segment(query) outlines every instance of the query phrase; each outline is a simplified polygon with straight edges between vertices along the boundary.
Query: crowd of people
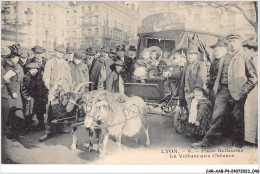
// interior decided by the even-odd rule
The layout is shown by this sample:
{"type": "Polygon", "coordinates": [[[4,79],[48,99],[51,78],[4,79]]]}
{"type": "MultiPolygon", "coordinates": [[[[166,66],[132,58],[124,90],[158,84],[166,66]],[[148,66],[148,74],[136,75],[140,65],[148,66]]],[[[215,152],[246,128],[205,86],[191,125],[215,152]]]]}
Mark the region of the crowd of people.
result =
{"type": "Polygon", "coordinates": [[[254,40],[247,40],[243,42],[241,36],[236,34],[230,34],[225,39],[219,40],[216,44],[211,46],[214,52],[209,72],[205,63],[198,59],[199,51],[197,45],[189,45],[188,50],[180,49],[169,52],[162,52],[159,47],[153,46],[143,50],[138,60],[136,56],[136,47],[130,46],[127,51],[124,45],[113,48],[108,47],[100,49],[73,50],[69,45],[66,49],[62,46],[56,46],[53,58],[47,60],[44,48],[36,46],[31,49],[33,53],[26,51],[18,43],[8,47],[3,45],[1,53],[2,59],[2,66],[1,70],[2,78],[2,137],[16,139],[19,134],[13,133],[9,124],[10,114],[14,114],[24,120],[26,130],[37,129],[46,129],[45,133],[39,140],[44,141],[51,137],[53,130],[52,118],[49,114],[50,107],[60,103],[56,98],[56,90],[61,88],[64,93],[74,90],[76,86],[84,82],[91,82],[84,87],[85,92],[102,89],[117,93],[125,93],[124,82],[131,82],[145,83],[148,78],[161,77],[165,79],[175,78],[179,79],[178,91],[171,89],[176,89],[176,83],[166,80],[164,86],[166,95],[172,94],[180,96],[180,106],[185,106],[189,113],[187,134],[198,136],[202,141],[190,145],[195,148],[209,147],[215,144],[216,138],[221,135],[226,127],[233,127],[232,132],[234,146],[242,147],[245,141],[257,145],[257,80],[257,51],[258,47],[254,40]],[[37,125],[33,120],[34,115],[38,121],[37,125]],[[43,120],[47,117],[47,123],[43,120]]]}

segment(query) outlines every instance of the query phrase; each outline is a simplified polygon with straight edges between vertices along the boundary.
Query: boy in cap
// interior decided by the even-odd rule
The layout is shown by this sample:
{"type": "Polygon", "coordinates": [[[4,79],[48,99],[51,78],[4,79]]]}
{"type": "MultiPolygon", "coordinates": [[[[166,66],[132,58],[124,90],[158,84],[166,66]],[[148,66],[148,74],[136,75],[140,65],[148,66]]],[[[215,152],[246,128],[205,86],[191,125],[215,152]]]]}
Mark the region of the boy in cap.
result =
{"type": "Polygon", "coordinates": [[[206,90],[199,86],[195,86],[191,97],[191,107],[189,111],[188,125],[186,131],[186,135],[191,136],[196,139],[199,138],[199,139],[203,137],[205,135],[209,128],[212,114],[211,103],[208,99],[206,90]]]}
{"type": "MultiPolygon", "coordinates": [[[[83,82],[89,82],[89,73],[88,66],[82,62],[83,54],[82,52],[78,51],[77,50],[74,54],[74,56],[73,61],[69,63],[69,64],[71,68],[71,75],[75,86],[83,82]]],[[[89,91],[89,85],[86,85],[86,92],[89,91]]]]}
{"type": "Polygon", "coordinates": [[[227,113],[232,113],[233,117],[232,126],[233,130],[233,134],[232,136],[233,140],[232,144],[240,148],[243,147],[244,141],[244,104],[248,94],[255,86],[257,82],[257,73],[252,59],[245,56],[244,51],[242,48],[242,39],[240,35],[236,34],[229,34],[226,39],[227,39],[229,48],[228,54],[220,60],[219,65],[219,69],[215,83],[213,88],[216,95],[215,105],[213,110],[212,121],[212,125],[201,142],[190,144],[194,148],[203,148],[208,147],[213,145],[217,137],[223,133],[221,127],[223,126],[225,118],[231,116],[227,113]]]}
{"type": "Polygon", "coordinates": [[[44,120],[44,114],[46,113],[46,109],[48,90],[44,84],[41,72],[39,72],[40,66],[38,63],[30,63],[27,65],[28,71],[23,79],[22,91],[22,95],[25,101],[25,111],[24,109],[25,114],[25,118],[27,122],[29,125],[32,123],[32,119],[35,113],[37,119],[39,123],[36,126],[37,129],[42,129],[45,127],[44,120]]]}

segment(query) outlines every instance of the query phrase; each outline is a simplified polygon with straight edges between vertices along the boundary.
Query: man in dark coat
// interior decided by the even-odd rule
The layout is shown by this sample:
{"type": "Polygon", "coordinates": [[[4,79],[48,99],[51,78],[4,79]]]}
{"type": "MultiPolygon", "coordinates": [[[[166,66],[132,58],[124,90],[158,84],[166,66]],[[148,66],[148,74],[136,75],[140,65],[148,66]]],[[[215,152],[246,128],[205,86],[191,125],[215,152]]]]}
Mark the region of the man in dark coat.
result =
{"type": "Polygon", "coordinates": [[[25,100],[25,114],[26,120],[28,123],[32,122],[33,115],[36,114],[37,119],[39,122],[37,126],[35,126],[39,129],[43,129],[45,127],[44,120],[44,115],[46,112],[46,108],[47,100],[48,90],[45,86],[43,81],[41,72],[39,71],[40,67],[40,65],[36,63],[31,63],[27,65],[28,71],[25,76],[23,80],[22,93],[22,95],[25,100]]]}
{"type": "Polygon", "coordinates": [[[114,62],[109,56],[109,52],[110,52],[109,48],[106,48],[102,50],[102,56],[98,58],[97,58],[93,61],[92,66],[90,70],[90,81],[94,83],[91,86],[91,90],[103,89],[105,88],[104,81],[106,79],[107,75],[111,73],[112,71],[110,67],[114,62]]]}
{"type": "Polygon", "coordinates": [[[242,45],[242,39],[240,35],[236,34],[231,34],[227,36],[229,48],[228,54],[221,59],[219,63],[219,69],[215,83],[213,89],[216,96],[215,105],[213,111],[212,120],[212,124],[209,130],[206,134],[202,141],[190,145],[194,148],[204,148],[212,146],[215,142],[216,138],[222,134],[223,129],[222,129],[225,118],[230,116],[232,112],[233,117],[231,125],[233,129],[233,145],[239,147],[239,148],[243,147],[244,141],[244,106],[247,95],[255,86],[258,80],[257,76],[257,72],[254,65],[252,58],[246,56],[243,50],[242,45]]]}
{"type": "Polygon", "coordinates": [[[210,46],[213,50],[214,48],[213,60],[210,66],[209,74],[209,78],[207,80],[207,87],[209,90],[209,99],[211,102],[214,107],[215,98],[215,95],[213,89],[214,84],[218,73],[219,67],[219,63],[220,59],[226,55],[227,51],[227,42],[224,40],[219,39],[215,45],[210,46]]]}
{"type": "MultiPolygon", "coordinates": [[[[83,53],[79,51],[76,51],[74,54],[73,61],[69,63],[69,64],[71,68],[71,74],[74,85],[75,86],[83,82],[89,82],[89,73],[88,66],[82,62],[82,55],[83,53]]],[[[85,92],[89,91],[89,85],[86,85],[85,92]]]]}
{"type": "Polygon", "coordinates": [[[202,62],[198,60],[198,47],[195,45],[191,44],[188,49],[187,54],[187,61],[188,61],[184,67],[183,73],[180,84],[179,92],[179,96],[181,101],[181,105],[184,106],[188,105],[188,109],[190,109],[191,99],[192,96],[191,96],[193,88],[196,86],[204,87],[204,86],[206,82],[206,65],[202,62]]]}
{"type": "Polygon", "coordinates": [[[45,49],[40,46],[36,46],[32,48],[32,50],[34,53],[34,57],[28,61],[28,65],[30,63],[37,63],[41,66],[40,67],[39,71],[42,73],[43,73],[45,65],[47,61],[43,56],[43,54],[45,51],[45,49]]]}
{"type": "Polygon", "coordinates": [[[122,46],[122,49],[118,48],[117,53],[117,60],[122,60],[124,63],[125,71],[126,73],[125,82],[129,82],[131,81],[134,67],[134,64],[136,60],[135,54],[136,50],[134,46],[130,46],[128,54],[128,55],[129,56],[125,55],[125,48],[126,47],[122,46]]]}

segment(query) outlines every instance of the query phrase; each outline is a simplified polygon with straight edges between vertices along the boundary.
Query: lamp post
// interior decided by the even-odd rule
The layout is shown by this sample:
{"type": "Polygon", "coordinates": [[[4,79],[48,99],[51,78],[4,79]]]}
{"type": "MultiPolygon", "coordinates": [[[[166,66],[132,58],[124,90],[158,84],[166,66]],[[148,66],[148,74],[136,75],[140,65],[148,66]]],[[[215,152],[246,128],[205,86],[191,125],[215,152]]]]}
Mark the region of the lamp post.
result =
{"type": "Polygon", "coordinates": [[[46,28],[45,32],[46,40],[46,53],[48,49],[48,34],[49,32],[47,28],[46,28]]]}
{"type": "Polygon", "coordinates": [[[9,1],[5,3],[2,11],[1,12],[3,22],[5,26],[5,29],[7,29],[7,26],[11,28],[9,29],[15,29],[16,34],[15,39],[16,44],[18,41],[18,30],[20,30],[26,26],[30,26],[31,25],[33,12],[32,12],[31,8],[27,8],[26,12],[25,10],[24,12],[26,16],[26,22],[28,23],[23,22],[21,23],[18,16],[18,1],[15,2],[15,4],[13,4],[9,1]],[[11,15],[11,7],[14,7],[15,13],[15,18],[11,18],[10,13],[11,15]]]}

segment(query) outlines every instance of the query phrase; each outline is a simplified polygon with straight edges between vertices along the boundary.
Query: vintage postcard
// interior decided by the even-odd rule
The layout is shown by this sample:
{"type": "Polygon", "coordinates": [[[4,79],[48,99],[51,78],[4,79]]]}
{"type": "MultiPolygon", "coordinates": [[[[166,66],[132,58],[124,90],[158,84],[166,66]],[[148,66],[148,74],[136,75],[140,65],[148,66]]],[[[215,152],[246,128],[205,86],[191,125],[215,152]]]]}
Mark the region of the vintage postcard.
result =
{"type": "MultiPolygon", "coordinates": [[[[258,164],[258,1],[1,1],[1,120],[2,164],[164,164],[258,164]]],[[[259,170],[243,169],[247,173],[255,173],[259,170]]]]}

